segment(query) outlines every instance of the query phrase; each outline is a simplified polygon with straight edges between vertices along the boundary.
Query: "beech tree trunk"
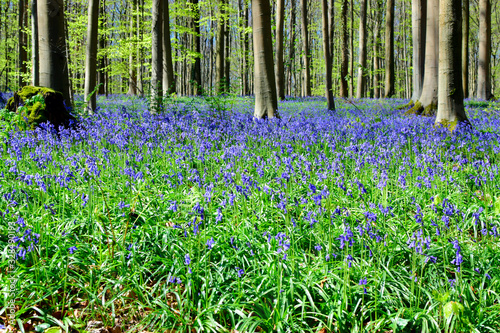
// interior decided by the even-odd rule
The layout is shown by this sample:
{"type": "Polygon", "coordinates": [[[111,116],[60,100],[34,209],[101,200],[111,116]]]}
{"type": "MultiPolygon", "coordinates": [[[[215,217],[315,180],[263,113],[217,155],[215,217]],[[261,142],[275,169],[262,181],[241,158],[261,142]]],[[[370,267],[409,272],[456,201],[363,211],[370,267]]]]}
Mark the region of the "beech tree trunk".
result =
{"type": "Polygon", "coordinates": [[[349,50],[350,54],[350,76],[349,95],[352,99],[354,96],[354,43],[354,0],[350,0],[350,31],[351,29],[350,38],[350,46],[349,50]]]}
{"type": "Polygon", "coordinates": [[[412,0],[412,20],[413,64],[413,73],[412,77],[413,81],[413,91],[411,99],[414,103],[419,100],[421,95],[423,86],[425,62],[426,28],[427,6],[427,0],[412,0]]]}
{"type": "Polygon", "coordinates": [[[26,31],[28,27],[28,0],[19,0],[19,12],[18,21],[19,27],[18,36],[19,40],[18,49],[18,63],[19,69],[18,84],[20,88],[25,85],[23,77],[27,74],[27,64],[28,58],[27,56],[28,38],[26,31]]]}
{"type": "Polygon", "coordinates": [[[283,31],[285,15],[284,13],[285,9],[285,0],[277,0],[276,21],[276,78],[277,92],[279,100],[285,100],[285,84],[284,67],[283,54],[284,42],[283,31]]]}
{"type": "Polygon", "coordinates": [[[307,0],[301,0],[302,27],[303,54],[304,77],[303,78],[303,89],[302,96],[311,96],[311,89],[310,80],[311,82],[310,73],[310,55],[308,35],[308,17],[307,4],[307,0]]]}
{"type": "Polygon", "coordinates": [[[192,65],[191,74],[191,79],[193,82],[194,87],[193,92],[194,95],[202,95],[201,62],[201,48],[200,35],[201,37],[199,19],[200,21],[200,9],[198,0],[191,0],[192,8],[194,12],[194,17],[192,18],[192,22],[194,29],[194,34],[193,38],[194,44],[194,50],[197,54],[192,65]]]}
{"type": "Polygon", "coordinates": [[[328,110],[333,111],[335,110],[334,98],[332,88],[332,64],[330,52],[330,43],[328,15],[328,0],[322,0],[322,17],[323,39],[323,46],[325,62],[326,71],[325,76],[325,89],[327,102],[327,106],[328,110]]]}
{"type": "Polygon", "coordinates": [[[462,9],[461,4],[461,0],[440,0],[439,13],[439,26],[440,30],[439,41],[439,88],[438,109],[435,124],[441,124],[453,130],[459,122],[469,122],[464,110],[462,84],[461,64],[461,13],[462,9]]]}
{"type": "Polygon", "coordinates": [[[134,40],[135,35],[134,30],[135,26],[134,21],[134,17],[133,12],[136,6],[137,0],[132,0],[129,4],[129,35],[130,41],[132,45],[131,50],[129,57],[129,73],[128,86],[128,90],[127,95],[137,95],[137,83],[136,66],[134,56],[135,55],[136,43],[134,40]]]}
{"type": "Polygon", "coordinates": [[[33,86],[39,86],[39,57],[38,34],[38,25],[37,4],[37,0],[32,0],[31,4],[32,34],[32,82],[33,86]]]}
{"type": "MultiPolygon", "coordinates": [[[[136,49],[137,71],[137,91],[140,96],[144,96],[143,77],[143,63],[142,59],[143,49],[140,43],[136,49]]],[[[142,37],[141,21],[141,17],[143,13],[143,0],[138,0],[136,6],[137,11],[136,20],[136,37],[138,41],[142,40],[141,35],[142,37]]]]}
{"type": "Polygon", "coordinates": [[[218,27],[216,42],[216,72],[215,79],[216,89],[219,94],[225,92],[225,86],[224,81],[225,71],[224,67],[225,63],[225,58],[224,54],[225,50],[224,42],[225,38],[225,7],[227,4],[227,0],[221,0],[219,4],[220,8],[219,12],[218,27]]]}
{"type": "Polygon", "coordinates": [[[469,0],[463,0],[462,8],[462,82],[463,88],[464,98],[468,98],[469,96],[468,74],[469,70],[469,9],[469,0]]]}
{"type": "MultiPolygon", "coordinates": [[[[248,77],[249,69],[249,60],[248,58],[250,50],[249,37],[247,32],[243,32],[243,89],[243,95],[250,95],[249,75],[248,77]]],[[[243,23],[245,28],[248,27],[249,19],[249,13],[250,9],[248,8],[245,0],[241,0],[244,13],[244,18],[243,23]]]]}
{"type": "Polygon", "coordinates": [[[296,19],[295,8],[295,0],[290,0],[290,33],[289,48],[288,71],[289,72],[288,79],[288,91],[289,95],[294,95],[292,87],[295,80],[293,79],[295,75],[294,71],[295,53],[295,23],[296,19]]]}
{"type": "Polygon", "coordinates": [[[64,5],[62,0],[38,0],[37,5],[39,42],[40,72],[40,85],[59,91],[63,94],[67,106],[71,106],[69,86],[68,64],[66,52],[66,42],[64,28],[64,5]]]}
{"type": "Polygon", "coordinates": [[[359,59],[358,76],[357,93],[356,97],[359,99],[365,96],[366,71],[367,63],[367,48],[366,43],[367,39],[366,34],[367,5],[367,0],[361,0],[360,7],[360,12],[359,35],[359,59]]]}
{"type": "Polygon", "coordinates": [[[231,38],[229,27],[228,25],[229,23],[229,19],[226,19],[224,23],[225,25],[225,30],[224,28],[225,34],[225,48],[224,57],[225,61],[224,68],[224,82],[225,90],[228,94],[230,91],[230,87],[231,83],[230,79],[231,59],[230,54],[231,48],[230,50],[231,38]]]}
{"type": "MultiPolygon", "coordinates": [[[[106,79],[107,77],[107,72],[106,68],[107,58],[104,53],[98,60],[99,64],[98,69],[98,82],[99,86],[98,90],[98,94],[104,94],[108,95],[108,84],[106,79]]],[[[104,50],[106,49],[106,37],[104,32],[106,23],[106,5],[105,0],[101,0],[101,8],[100,12],[102,13],[102,19],[100,25],[101,34],[99,38],[99,49],[104,50]]]]}
{"type": "Polygon", "coordinates": [[[477,82],[478,86],[477,91],[477,98],[485,100],[489,100],[493,98],[491,90],[491,75],[490,70],[491,48],[491,7],[490,0],[479,0],[479,36],[478,77],[477,82]]]}
{"type": "Polygon", "coordinates": [[[348,0],[343,0],[342,3],[341,14],[342,20],[342,24],[341,59],[341,66],[340,89],[340,97],[347,98],[349,93],[348,90],[348,67],[349,63],[348,46],[348,23],[347,16],[348,0]]]}
{"type": "Polygon", "coordinates": [[[98,26],[99,6],[99,0],[89,0],[88,11],[88,24],[87,35],[86,56],[85,77],[84,96],[86,103],[86,112],[92,114],[96,108],[96,101],[97,91],[93,91],[96,87],[97,61],[98,26]]]}
{"type": "Polygon", "coordinates": [[[270,7],[269,0],[252,0],[253,43],[254,53],[254,78],[255,102],[254,117],[259,119],[263,118],[267,118],[279,117],[277,110],[278,101],[277,99],[273,57],[270,7]]]}
{"type": "Polygon", "coordinates": [[[163,4],[163,15],[162,22],[160,22],[160,26],[162,29],[162,33],[160,36],[161,42],[159,46],[161,51],[162,58],[162,68],[163,74],[160,74],[160,76],[162,83],[163,92],[168,95],[176,92],[175,88],[174,73],[172,60],[172,56],[170,34],[170,24],[169,7],[168,0],[162,0],[163,4]]]}
{"type": "MultiPolygon", "coordinates": [[[[151,69],[152,67],[151,76],[151,90],[150,113],[158,113],[161,104],[162,94],[162,84],[163,64],[162,57],[163,53],[162,48],[162,21],[163,16],[162,13],[164,5],[162,0],[153,0],[152,7],[152,56],[151,69]]],[[[166,0],[167,4],[168,0],[166,0]]]]}
{"type": "Polygon", "coordinates": [[[395,88],[394,57],[394,0],[387,0],[386,17],[385,49],[385,98],[391,98],[395,93],[395,88]]]}

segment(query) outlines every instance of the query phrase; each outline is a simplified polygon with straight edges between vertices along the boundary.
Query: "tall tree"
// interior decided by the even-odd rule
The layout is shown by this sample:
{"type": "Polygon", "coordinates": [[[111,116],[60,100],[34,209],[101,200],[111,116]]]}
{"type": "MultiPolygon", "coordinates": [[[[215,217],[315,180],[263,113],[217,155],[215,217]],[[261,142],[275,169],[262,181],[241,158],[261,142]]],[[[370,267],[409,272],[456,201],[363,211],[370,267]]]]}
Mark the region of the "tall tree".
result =
{"type": "Polygon", "coordinates": [[[37,4],[37,0],[32,0],[31,5],[32,32],[32,45],[31,49],[32,53],[32,85],[37,86],[39,85],[39,58],[38,35],[38,25],[37,4]]]}
{"type": "Polygon", "coordinates": [[[444,125],[453,130],[457,123],[462,122],[468,122],[463,103],[462,79],[461,70],[461,13],[462,9],[461,4],[461,0],[440,0],[439,13],[439,24],[440,28],[439,41],[439,88],[438,109],[435,123],[444,125]]]}
{"type": "Polygon", "coordinates": [[[310,54],[308,34],[308,19],[307,0],[301,0],[302,28],[303,55],[304,76],[303,77],[303,89],[302,96],[311,96],[310,60],[310,54]]]}
{"type": "Polygon", "coordinates": [[[96,83],[97,63],[98,26],[99,4],[99,0],[89,0],[88,11],[88,19],[87,38],[86,55],[85,78],[84,96],[86,103],[86,111],[89,113],[93,113],[96,108],[96,96],[97,94],[95,90],[96,83]]]}
{"type": "Polygon", "coordinates": [[[416,103],[420,98],[422,91],[424,75],[425,55],[425,45],[427,8],[427,0],[412,0],[412,31],[413,53],[413,72],[412,76],[413,80],[413,91],[410,103],[416,103]]]}
{"type": "Polygon", "coordinates": [[[464,99],[469,97],[468,91],[469,91],[468,79],[469,80],[468,74],[469,72],[469,13],[469,0],[463,0],[462,7],[462,68],[462,83],[463,87],[464,99]]]}
{"type": "Polygon", "coordinates": [[[162,19],[160,25],[162,32],[160,36],[161,41],[159,46],[161,50],[162,60],[160,60],[162,63],[162,74],[160,74],[162,82],[162,90],[167,95],[175,93],[174,71],[173,68],[172,55],[170,35],[170,25],[169,4],[169,0],[162,0],[163,4],[162,19]]]}
{"type": "Polygon", "coordinates": [[[373,78],[373,88],[374,92],[373,97],[376,98],[381,98],[380,75],[379,70],[380,66],[379,49],[379,39],[380,23],[382,19],[381,2],[380,0],[373,1],[375,16],[374,14],[373,33],[373,78]]]}
{"type": "Polygon", "coordinates": [[[259,119],[262,118],[267,118],[279,117],[277,110],[278,103],[276,89],[274,68],[273,59],[273,53],[271,27],[271,17],[269,0],[252,0],[253,43],[254,53],[254,71],[255,93],[255,102],[254,117],[259,119]]]}
{"type": "Polygon", "coordinates": [[[225,32],[224,36],[225,40],[225,48],[224,57],[225,61],[224,68],[224,85],[226,89],[226,93],[230,91],[230,76],[231,62],[231,58],[230,54],[231,50],[230,45],[231,47],[231,36],[229,26],[229,18],[227,18],[224,23],[225,25],[224,32],[225,32]]]}
{"type": "Polygon", "coordinates": [[[19,40],[18,49],[18,62],[19,70],[18,83],[19,87],[23,86],[25,85],[23,77],[27,74],[27,63],[28,59],[27,54],[28,40],[28,36],[26,32],[28,28],[28,0],[19,0],[19,6],[18,21],[19,27],[18,36],[19,40]]]}
{"type": "Polygon", "coordinates": [[[40,77],[40,85],[62,92],[66,102],[66,106],[71,106],[71,101],[69,87],[68,62],[66,52],[66,42],[64,28],[64,5],[62,0],[38,0],[37,5],[39,37],[40,77]]]}
{"type": "MultiPolygon", "coordinates": [[[[243,83],[243,95],[250,95],[250,88],[248,75],[249,71],[249,55],[250,49],[249,36],[248,34],[244,29],[243,34],[243,77],[242,75],[243,83]]],[[[245,0],[241,0],[242,4],[242,10],[244,11],[243,18],[243,26],[244,28],[248,27],[249,19],[249,13],[250,9],[245,0]]]]}
{"type": "Polygon", "coordinates": [[[289,51],[289,55],[287,63],[288,65],[288,91],[289,95],[293,95],[292,91],[292,87],[294,80],[293,81],[294,73],[295,51],[295,23],[296,19],[295,6],[295,0],[290,0],[290,28],[289,51]]]}
{"type": "Polygon", "coordinates": [[[348,67],[349,63],[348,54],[348,23],[347,16],[348,0],[342,0],[341,14],[342,20],[342,28],[341,26],[342,31],[341,52],[341,66],[340,89],[340,97],[347,98],[348,96],[348,81],[347,83],[348,75],[348,67]]]}
{"type": "Polygon", "coordinates": [[[105,51],[107,47],[107,40],[105,31],[106,23],[106,0],[102,0],[101,5],[100,12],[102,13],[100,23],[100,30],[101,32],[99,38],[99,48],[101,52],[99,56],[98,63],[98,81],[99,87],[98,94],[104,94],[108,95],[107,66],[107,57],[105,51]]]}
{"type": "MultiPolygon", "coordinates": [[[[142,64],[143,52],[143,47],[138,43],[136,50],[137,74],[137,90],[139,95],[142,96],[144,95],[143,78],[143,68],[142,64]]],[[[137,41],[142,40],[141,17],[143,14],[143,0],[137,0],[136,3],[136,37],[137,41]]]]}
{"type": "Polygon", "coordinates": [[[157,113],[160,107],[162,96],[162,84],[163,64],[162,57],[163,53],[162,42],[162,25],[163,17],[162,13],[164,5],[162,0],[153,0],[152,9],[152,61],[151,65],[152,69],[151,74],[151,94],[150,109],[152,113],[157,113]]]}
{"type": "Polygon", "coordinates": [[[276,21],[276,76],[277,92],[279,100],[285,100],[285,86],[284,65],[283,54],[284,42],[283,29],[284,31],[285,9],[285,0],[277,0],[276,21]]]}
{"type": "Polygon", "coordinates": [[[219,5],[219,14],[217,35],[216,42],[216,69],[215,82],[218,93],[222,93],[225,92],[225,84],[224,80],[225,72],[225,25],[225,11],[227,4],[227,0],[220,0],[219,5]]]}
{"type": "Polygon", "coordinates": [[[192,23],[194,31],[193,38],[193,50],[196,54],[191,70],[191,79],[193,83],[194,87],[193,92],[194,95],[201,95],[202,91],[201,58],[200,59],[201,51],[201,43],[200,20],[200,9],[199,0],[191,0],[191,7],[194,14],[192,19],[192,23]]]}
{"type": "Polygon", "coordinates": [[[128,2],[129,10],[129,37],[131,45],[131,51],[129,55],[129,71],[128,86],[128,90],[127,95],[137,95],[137,80],[135,58],[136,41],[134,40],[135,36],[135,26],[134,17],[133,13],[136,7],[137,0],[133,0],[128,2]]]}
{"type": "Polygon", "coordinates": [[[332,58],[330,52],[330,39],[329,35],[330,33],[329,29],[328,14],[328,0],[322,0],[322,16],[323,38],[323,46],[325,62],[326,73],[325,74],[325,85],[327,104],[327,108],[332,111],[335,110],[334,98],[332,88],[332,58]]]}
{"type": "Polygon", "coordinates": [[[491,90],[491,75],[490,71],[491,47],[491,5],[490,0],[479,0],[479,13],[480,17],[479,22],[479,53],[478,58],[479,62],[478,66],[477,93],[477,98],[488,100],[493,98],[491,90]]]}
{"type": "Polygon", "coordinates": [[[385,73],[386,71],[385,80],[385,98],[392,97],[395,93],[395,88],[394,57],[394,9],[395,5],[394,0],[387,0],[386,5],[386,22],[385,45],[385,73]]]}
{"type": "Polygon", "coordinates": [[[360,98],[364,97],[365,93],[366,74],[367,60],[367,47],[366,43],[367,39],[366,33],[367,9],[367,0],[361,0],[360,7],[360,12],[359,35],[359,58],[358,77],[357,92],[356,97],[360,98]]]}

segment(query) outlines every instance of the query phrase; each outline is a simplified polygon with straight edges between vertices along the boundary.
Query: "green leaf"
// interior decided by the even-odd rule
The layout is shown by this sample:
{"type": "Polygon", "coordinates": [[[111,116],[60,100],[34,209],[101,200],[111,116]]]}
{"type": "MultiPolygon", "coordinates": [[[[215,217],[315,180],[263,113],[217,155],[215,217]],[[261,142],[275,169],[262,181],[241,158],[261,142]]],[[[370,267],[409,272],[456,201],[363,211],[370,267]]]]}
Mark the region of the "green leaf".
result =
{"type": "Polygon", "coordinates": [[[498,197],[495,199],[494,206],[494,212],[496,215],[500,215],[500,197],[498,197]]]}
{"type": "Polygon", "coordinates": [[[42,332],[48,328],[50,328],[50,324],[46,323],[41,323],[43,324],[40,324],[36,326],[35,327],[35,331],[38,332],[42,332]]]}
{"type": "Polygon", "coordinates": [[[463,305],[457,302],[451,301],[445,305],[443,309],[444,315],[446,319],[450,317],[453,313],[454,314],[458,317],[464,309],[463,305]]]}
{"type": "Polygon", "coordinates": [[[408,319],[400,318],[396,318],[394,321],[399,328],[405,328],[409,322],[409,320],[408,319]]]}
{"type": "Polygon", "coordinates": [[[440,194],[438,194],[434,196],[434,202],[433,202],[436,206],[442,203],[443,199],[440,194]]]}

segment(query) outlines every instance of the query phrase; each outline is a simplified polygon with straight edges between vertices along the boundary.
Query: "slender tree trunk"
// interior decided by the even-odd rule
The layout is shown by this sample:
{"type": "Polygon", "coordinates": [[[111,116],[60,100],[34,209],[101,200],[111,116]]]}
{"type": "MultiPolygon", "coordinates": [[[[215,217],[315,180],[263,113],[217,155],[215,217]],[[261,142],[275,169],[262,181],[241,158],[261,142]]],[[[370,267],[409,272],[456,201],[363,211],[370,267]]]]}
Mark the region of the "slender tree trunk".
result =
{"type": "Polygon", "coordinates": [[[310,74],[310,55],[308,35],[308,19],[307,0],[301,0],[302,28],[303,53],[304,76],[303,80],[303,96],[311,96],[311,87],[310,83],[311,79],[310,74]]]}
{"type": "MultiPolygon", "coordinates": [[[[107,58],[105,54],[102,54],[99,58],[98,63],[99,61],[98,78],[98,82],[99,86],[98,93],[102,95],[105,94],[107,95],[108,90],[107,86],[108,84],[106,80],[106,60],[107,58]]],[[[102,13],[102,19],[100,23],[100,27],[101,33],[99,39],[99,50],[106,50],[106,37],[105,33],[106,17],[106,4],[105,0],[101,1],[101,2],[101,8],[100,12],[102,13]]]]}
{"type": "Polygon", "coordinates": [[[193,18],[194,36],[194,51],[196,52],[196,56],[192,65],[192,70],[191,79],[194,85],[193,94],[196,95],[201,95],[202,91],[201,58],[201,45],[200,40],[201,36],[199,20],[200,20],[200,11],[199,0],[191,0],[193,10],[195,14],[193,18]]]}
{"type": "Polygon", "coordinates": [[[277,0],[276,22],[276,79],[278,99],[283,101],[285,98],[285,82],[284,65],[283,56],[284,40],[283,31],[285,16],[285,0],[277,0]]]}
{"type": "MultiPolygon", "coordinates": [[[[66,105],[72,105],[73,103],[73,86],[71,78],[73,77],[71,71],[71,54],[68,47],[69,43],[69,34],[67,17],[65,15],[64,17],[63,24],[65,43],[65,50],[68,76],[68,85],[69,97],[69,101],[66,105]]],[[[62,1],[63,3],[64,5],[64,1],[62,1]]],[[[63,4],[63,8],[65,8],[64,6],[63,4]]],[[[65,11],[64,9],[63,12],[65,11]]]]}
{"type": "Polygon", "coordinates": [[[19,70],[18,83],[19,87],[26,85],[23,78],[27,73],[27,63],[28,59],[27,57],[28,37],[26,31],[28,27],[28,0],[19,0],[19,12],[18,21],[19,27],[18,36],[19,40],[18,49],[18,64],[19,70]]]}
{"type": "Polygon", "coordinates": [[[295,51],[295,37],[296,39],[295,32],[296,17],[295,10],[295,0],[290,0],[290,33],[289,48],[288,71],[289,73],[288,78],[289,80],[288,85],[289,91],[289,95],[294,95],[292,91],[292,86],[294,82],[293,77],[294,79],[294,73],[295,51]]]}
{"type": "Polygon", "coordinates": [[[413,59],[413,93],[411,99],[415,104],[419,100],[421,95],[423,86],[425,62],[426,28],[427,6],[427,0],[412,0],[412,15],[413,59]]]}
{"type": "Polygon", "coordinates": [[[62,93],[66,101],[66,106],[71,106],[69,87],[68,64],[66,50],[66,42],[64,30],[64,5],[62,0],[38,0],[37,4],[39,39],[40,73],[40,85],[53,89],[62,93]]]}
{"type": "Polygon", "coordinates": [[[490,66],[491,52],[491,7],[490,0],[479,0],[479,13],[480,17],[479,22],[479,57],[478,78],[477,82],[478,86],[477,93],[477,98],[485,100],[489,100],[493,98],[491,90],[491,70],[490,66]]]}
{"type": "Polygon", "coordinates": [[[255,118],[267,118],[279,117],[277,110],[278,101],[276,91],[275,76],[274,71],[271,26],[271,18],[269,0],[252,0],[253,41],[254,55],[255,104],[254,115],[255,118]]]}
{"type": "Polygon", "coordinates": [[[350,0],[350,31],[351,29],[350,38],[350,50],[349,48],[350,56],[350,76],[349,95],[352,99],[354,96],[354,0],[350,0]]]}
{"type": "Polygon", "coordinates": [[[216,71],[215,75],[216,87],[218,93],[224,93],[225,91],[224,79],[225,73],[224,64],[225,66],[225,57],[224,53],[225,49],[224,43],[225,29],[225,8],[227,5],[227,0],[221,0],[219,3],[219,11],[218,28],[216,42],[216,71]]]}
{"type": "Polygon", "coordinates": [[[137,83],[136,66],[134,57],[136,52],[136,41],[134,41],[135,34],[134,27],[135,29],[134,17],[133,12],[136,7],[137,0],[132,0],[129,4],[129,35],[131,46],[131,51],[129,57],[129,73],[128,86],[128,90],[127,95],[137,95],[137,83]]]}
{"type": "Polygon", "coordinates": [[[230,49],[231,40],[230,31],[228,26],[229,22],[229,18],[224,21],[225,27],[224,31],[225,33],[225,49],[224,56],[225,60],[224,69],[224,85],[226,88],[226,92],[230,92],[230,77],[231,59],[230,55],[231,47],[230,49]]]}
{"type": "Polygon", "coordinates": [[[35,87],[39,85],[39,58],[38,35],[38,25],[37,4],[37,0],[32,0],[31,4],[32,34],[32,83],[35,87]]]}
{"type": "Polygon", "coordinates": [[[161,105],[162,93],[162,75],[163,77],[162,44],[163,39],[162,32],[162,19],[163,15],[162,14],[164,6],[164,0],[153,0],[152,13],[152,61],[151,66],[152,70],[151,75],[151,91],[150,112],[157,113],[161,105]]]}
{"type": "Polygon", "coordinates": [[[366,34],[367,7],[367,0],[361,0],[360,7],[360,12],[359,35],[359,61],[358,74],[357,97],[358,99],[365,96],[366,73],[367,61],[367,47],[366,43],[367,39],[366,34]]]}
{"type": "Polygon", "coordinates": [[[96,108],[96,98],[97,92],[94,91],[96,84],[97,60],[98,27],[99,5],[99,0],[89,0],[88,11],[88,22],[87,37],[86,54],[85,77],[85,82],[84,95],[86,103],[86,112],[92,114],[96,108]]]}
{"type": "MultiPolygon", "coordinates": [[[[248,56],[250,51],[249,38],[248,33],[244,31],[243,34],[243,95],[250,95],[249,79],[248,75],[249,69],[249,61],[248,56]]],[[[245,28],[247,28],[249,23],[249,10],[250,10],[246,4],[245,0],[241,0],[242,2],[242,7],[244,12],[244,16],[243,23],[245,28]]]]}
{"type": "Polygon", "coordinates": [[[342,0],[341,17],[342,15],[342,51],[341,58],[342,56],[341,65],[340,92],[340,97],[347,98],[349,93],[348,90],[348,81],[347,83],[348,75],[348,67],[349,63],[348,54],[348,23],[347,16],[348,0],[342,0]]]}
{"type": "Polygon", "coordinates": [[[373,33],[373,46],[372,44],[373,50],[373,98],[380,98],[380,88],[379,57],[379,41],[378,43],[380,30],[381,12],[381,4],[379,0],[374,0],[374,7],[375,16],[374,14],[373,33]]]}
{"type": "Polygon", "coordinates": [[[461,62],[461,12],[462,14],[461,0],[441,0],[439,10],[439,24],[440,28],[439,43],[439,88],[438,109],[435,124],[441,124],[453,130],[458,122],[469,122],[464,109],[462,85],[461,62]]]}
{"type": "Polygon", "coordinates": [[[469,8],[469,0],[463,0],[462,8],[462,79],[464,98],[469,98],[469,87],[468,83],[469,77],[468,78],[469,68],[469,8]]]}
{"type": "Polygon", "coordinates": [[[387,0],[386,17],[386,23],[385,46],[385,68],[386,72],[385,79],[385,98],[391,98],[395,93],[395,88],[394,57],[394,0],[387,0]]]}
{"type": "Polygon", "coordinates": [[[335,107],[333,94],[332,87],[332,64],[330,52],[329,24],[328,19],[328,0],[322,0],[322,16],[323,38],[323,46],[325,62],[326,73],[325,74],[325,88],[326,92],[327,106],[328,110],[334,111],[335,107]]]}
{"type": "MultiPolygon", "coordinates": [[[[137,74],[137,87],[138,95],[144,96],[143,78],[142,63],[142,46],[138,43],[136,48],[137,74]]],[[[143,8],[143,0],[137,0],[136,3],[136,35],[137,41],[142,40],[141,35],[142,31],[140,22],[142,22],[140,18],[142,14],[143,8]]]]}
{"type": "MultiPolygon", "coordinates": [[[[329,12],[328,16],[329,22],[329,39],[330,37],[329,43],[330,51],[330,55],[333,59],[334,52],[335,38],[335,0],[330,0],[329,7],[329,12]]],[[[332,60],[332,64],[333,66],[333,62],[332,60]]]]}
{"type": "Polygon", "coordinates": [[[169,5],[168,0],[163,0],[163,15],[162,22],[160,22],[160,26],[162,30],[161,41],[159,46],[163,60],[160,55],[160,60],[162,63],[162,74],[160,74],[161,79],[162,83],[163,92],[168,95],[176,92],[175,87],[174,75],[172,57],[170,34],[170,26],[169,5]]]}

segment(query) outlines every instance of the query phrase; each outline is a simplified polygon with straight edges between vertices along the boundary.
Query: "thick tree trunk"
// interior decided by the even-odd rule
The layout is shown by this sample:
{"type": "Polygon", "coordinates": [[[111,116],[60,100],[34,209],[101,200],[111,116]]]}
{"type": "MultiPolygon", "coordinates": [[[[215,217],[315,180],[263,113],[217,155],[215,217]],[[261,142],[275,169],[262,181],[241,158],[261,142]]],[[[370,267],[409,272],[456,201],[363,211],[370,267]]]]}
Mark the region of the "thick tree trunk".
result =
{"type": "Polygon", "coordinates": [[[310,73],[310,55],[308,35],[308,17],[307,4],[307,0],[301,0],[302,27],[303,54],[304,77],[303,78],[303,96],[311,96],[311,89],[310,80],[311,82],[310,73]]]}
{"type": "Polygon", "coordinates": [[[96,86],[97,60],[98,27],[99,5],[99,0],[89,0],[88,11],[88,21],[87,36],[86,55],[85,78],[84,96],[86,103],[86,112],[92,114],[96,108],[96,98],[97,92],[94,90],[96,86]]]}
{"type": "Polygon", "coordinates": [[[132,0],[129,4],[129,33],[130,43],[132,44],[131,51],[129,57],[129,73],[128,86],[128,90],[127,95],[137,95],[137,80],[135,58],[134,60],[136,46],[136,42],[134,41],[135,33],[134,29],[135,27],[133,11],[135,10],[137,0],[132,0]]]}
{"type": "Polygon", "coordinates": [[[387,0],[386,17],[385,49],[385,98],[391,98],[395,93],[395,88],[394,57],[394,0],[387,0]]]}
{"type": "MultiPolygon", "coordinates": [[[[162,47],[163,36],[162,35],[162,21],[163,16],[162,13],[164,5],[162,0],[153,0],[152,13],[152,61],[151,66],[152,70],[151,75],[151,91],[150,112],[154,113],[158,113],[161,104],[162,94],[162,78],[163,74],[162,47]]],[[[166,1],[168,4],[168,0],[164,0],[166,1]]]]}
{"type": "Polygon", "coordinates": [[[412,0],[412,20],[413,64],[413,91],[411,99],[414,103],[419,100],[421,95],[423,86],[425,62],[426,28],[427,6],[427,0],[412,0]]]}
{"type": "Polygon", "coordinates": [[[283,31],[285,15],[284,13],[285,7],[285,0],[277,0],[276,22],[276,79],[278,99],[283,101],[285,98],[285,78],[284,67],[283,54],[284,42],[283,31]]]}
{"type": "Polygon", "coordinates": [[[491,91],[491,75],[490,71],[491,47],[491,7],[490,0],[479,0],[479,12],[480,16],[479,21],[479,58],[478,73],[477,86],[478,84],[477,93],[477,98],[487,100],[494,98],[491,91]]]}
{"type": "Polygon", "coordinates": [[[173,65],[172,60],[172,56],[170,36],[170,24],[169,7],[168,0],[163,0],[163,16],[161,24],[162,30],[161,39],[161,43],[159,46],[162,52],[162,63],[163,73],[161,77],[162,79],[162,84],[163,92],[168,95],[174,93],[175,93],[175,87],[173,65]]]}
{"type": "Polygon", "coordinates": [[[192,20],[192,22],[194,29],[194,50],[197,54],[192,65],[191,74],[191,79],[193,82],[194,87],[193,92],[194,95],[202,95],[201,62],[201,46],[200,39],[201,37],[199,19],[200,21],[200,9],[198,0],[191,0],[192,5],[192,9],[195,14],[192,20]]]}
{"type": "Polygon", "coordinates": [[[464,108],[463,99],[461,65],[461,9],[461,0],[440,0],[439,13],[439,25],[440,29],[439,42],[439,88],[438,109],[435,124],[441,124],[453,130],[458,122],[468,122],[464,108]]]}
{"type": "Polygon", "coordinates": [[[215,80],[216,88],[218,93],[225,93],[225,86],[224,82],[225,70],[224,66],[225,64],[225,54],[224,56],[225,48],[224,42],[225,38],[225,8],[227,5],[227,0],[221,0],[219,4],[220,8],[219,12],[218,27],[216,42],[216,71],[215,80]]]}
{"type": "Polygon", "coordinates": [[[367,61],[367,47],[366,43],[367,39],[366,34],[367,5],[367,0],[361,0],[360,7],[360,12],[359,35],[359,58],[358,77],[357,92],[356,96],[358,99],[365,96],[366,73],[367,61]]]}
{"type": "MultiPolygon", "coordinates": [[[[335,39],[335,0],[330,0],[328,18],[329,22],[328,27],[329,25],[329,41],[330,55],[333,59],[334,51],[335,39]]],[[[333,61],[332,59],[332,64],[333,66],[333,61]]]]}
{"type": "Polygon", "coordinates": [[[32,34],[32,82],[33,86],[39,86],[39,58],[38,35],[38,25],[37,4],[37,0],[32,0],[31,4],[32,34]]]}
{"type": "Polygon", "coordinates": [[[325,62],[326,71],[325,76],[325,89],[327,102],[327,106],[328,110],[334,111],[335,107],[333,94],[332,87],[332,64],[330,52],[330,45],[328,15],[328,0],[322,0],[322,16],[323,38],[323,46],[325,62]]]}
{"type": "Polygon", "coordinates": [[[273,59],[272,36],[271,31],[271,20],[269,0],[252,0],[253,41],[254,55],[254,71],[255,93],[255,102],[254,117],[259,119],[262,118],[267,118],[279,117],[277,110],[277,99],[275,79],[273,59]]]}
{"type": "Polygon", "coordinates": [[[464,98],[469,98],[468,72],[469,74],[469,0],[463,0],[462,9],[462,82],[463,88],[464,98]]]}
{"type": "Polygon", "coordinates": [[[18,83],[19,87],[26,85],[23,78],[27,73],[27,64],[28,58],[27,56],[28,38],[26,31],[28,27],[28,0],[19,0],[19,12],[18,21],[19,27],[18,36],[19,40],[18,49],[18,62],[19,70],[18,83]]]}
{"type": "Polygon", "coordinates": [[[379,38],[381,18],[381,1],[376,0],[372,3],[374,3],[374,9],[375,13],[374,17],[373,36],[373,41],[372,45],[373,49],[373,98],[380,98],[381,96],[380,72],[379,51],[379,38]]]}
{"type": "Polygon", "coordinates": [[[341,58],[342,56],[341,65],[340,90],[340,97],[347,98],[349,93],[348,90],[348,67],[349,63],[348,46],[348,23],[347,16],[348,0],[343,0],[342,3],[341,13],[342,19],[342,42],[341,40],[342,45],[341,49],[342,51],[341,58]]]}
{"type": "Polygon", "coordinates": [[[37,5],[39,36],[40,76],[40,85],[59,91],[63,94],[66,102],[66,106],[71,106],[71,101],[69,87],[68,64],[66,52],[66,42],[64,30],[64,5],[62,0],[38,0],[37,5]]]}

